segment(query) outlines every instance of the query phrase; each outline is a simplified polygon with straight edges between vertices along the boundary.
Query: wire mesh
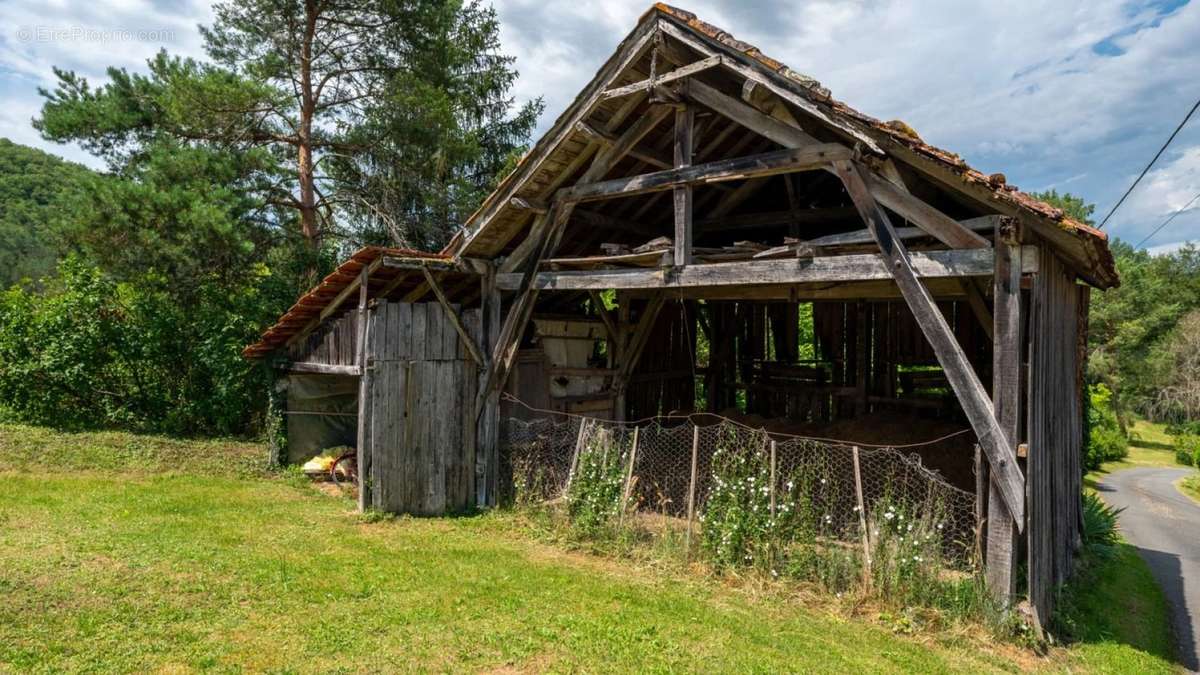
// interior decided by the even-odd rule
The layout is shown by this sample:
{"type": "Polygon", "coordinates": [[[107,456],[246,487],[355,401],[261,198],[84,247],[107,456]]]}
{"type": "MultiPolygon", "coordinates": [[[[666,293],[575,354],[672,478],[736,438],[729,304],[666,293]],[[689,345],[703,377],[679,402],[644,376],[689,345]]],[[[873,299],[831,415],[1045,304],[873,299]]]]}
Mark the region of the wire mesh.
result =
{"type": "Polygon", "coordinates": [[[764,478],[747,489],[763,490],[769,497],[773,515],[802,508],[815,517],[821,537],[857,544],[861,539],[862,523],[876,520],[897,517],[921,518],[940,538],[944,559],[956,563],[968,563],[976,548],[975,495],[955,487],[923,465],[919,456],[891,448],[862,448],[821,440],[776,435],[728,420],[698,426],[685,418],[662,418],[646,421],[636,425],[563,415],[531,421],[508,419],[502,427],[501,450],[512,479],[513,498],[522,502],[555,499],[565,494],[580,452],[604,452],[603,462],[620,460],[628,509],[682,519],[694,514],[693,525],[699,527],[715,482],[714,459],[740,453],[763,468],[764,478]],[[860,518],[860,492],[863,508],[860,518]]]}

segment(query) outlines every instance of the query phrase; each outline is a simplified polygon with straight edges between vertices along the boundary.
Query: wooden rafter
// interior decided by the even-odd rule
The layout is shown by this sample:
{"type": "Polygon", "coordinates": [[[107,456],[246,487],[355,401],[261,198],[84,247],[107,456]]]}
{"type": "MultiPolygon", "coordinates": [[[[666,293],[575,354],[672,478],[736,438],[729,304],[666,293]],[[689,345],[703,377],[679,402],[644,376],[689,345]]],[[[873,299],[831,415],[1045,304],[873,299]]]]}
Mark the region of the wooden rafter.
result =
{"type": "Polygon", "coordinates": [[[622,196],[629,196],[673,189],[680,186],[729,180],[737,180],[824,168],[834,161],[850,159],[853,153],[842,144],[818,144],[742,157],[731,158],[693,166],[590,183],[582,183],[559,191],[557,198],[569,202],[580,202],[622,196]]]}
{"type": "MultiPolygon", "coordinates": [[[[864,177],[874,198],[952,248],[981,248],[990,246],[987,240],[963,227],[958,222],[914,196],[898,188],[892,183],[868,170],[864,177]]],[[[809,146],[820,142],[802,130],[764,113],[701,82],[692,80],[685,91],[687,97],[786,147],[793,148],[809,146]]]]}

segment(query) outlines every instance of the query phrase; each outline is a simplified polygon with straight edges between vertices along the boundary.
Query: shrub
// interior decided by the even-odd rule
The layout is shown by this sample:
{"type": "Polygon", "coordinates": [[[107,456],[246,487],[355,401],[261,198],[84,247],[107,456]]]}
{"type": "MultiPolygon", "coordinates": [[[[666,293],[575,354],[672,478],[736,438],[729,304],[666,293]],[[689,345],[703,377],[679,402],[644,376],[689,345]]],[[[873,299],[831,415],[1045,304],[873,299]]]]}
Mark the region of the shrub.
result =
{"type": "Polygon", "coordinates": [[[58,276],[39,285],[25,284],[0,293],[0,400],[15,420],[66,429],[120,428],[145,432],[228,435],[247,431],[266,403],[267,368],[254,366],[240,357],[241,348],[256,334],[259,323],[272,311],[254,282],[240,287],[210,286],[190,290],[192,303],[184,306],[170,291],[170,281],[150,272],[135,282],[120,282],[76,258],[61,262],[58,276]]]}
{"type": "Polygon", "coordinates": [[[1083,523],[1082,540],[1090,555],[1104,560],[1115,555],[1119,541],[1118,527],[1118,518],[1123,509],[1116,509],[1103,502],[1095,493],[1085,492],[1082,497],[1083,513],[1083,523]]]}
{"type": "Polygon", "coordinates": [[[1120,460],[1128,456],[1128,440],[1122,432],[1115,412],[1111,404],[1111,391],[1103,384],[1089,385],[1085,403],[1088,428],[1085,437],[1084,470],[1089,471],[1097,469],[1105,462],[1120,460]]]}

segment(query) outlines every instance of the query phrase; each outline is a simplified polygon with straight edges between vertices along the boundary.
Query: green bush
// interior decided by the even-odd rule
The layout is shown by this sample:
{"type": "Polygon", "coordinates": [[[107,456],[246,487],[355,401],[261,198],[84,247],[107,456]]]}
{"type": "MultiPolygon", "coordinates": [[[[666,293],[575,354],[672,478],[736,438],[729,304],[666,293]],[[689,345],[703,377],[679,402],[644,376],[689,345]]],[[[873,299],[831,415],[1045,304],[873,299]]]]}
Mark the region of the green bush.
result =
{"type": "Polygon", "coordinates": [[[67,429],[121,429],[191,435],[223,435],[245,433],[267,404],[266,369],[241,359],[240,349],[252,339],[264,317],[274,313],[255,283],[233,288],[216,284],[189,290],[194,299],[185,306],[171,291],[171,283],[149,272],[137,282],[118,282],[91,265],[69,258],[60,264],[58,277],[42,281],[41,288],[28,283],[0,293],[0,402],[18,421],[67,429]]]}
{"type": "Polygon", "coordinates": [[[1175,457],[1177,462],[1184,465],[1200,467],[1200,435],[1189,433],[1185,433],[1173,436],[1173,442],[1175,450],[1175,457]]]}
{"type": "Polygon", "coordinates": [[[1112,393],[1104,384],[1097,384],[1088,386],[1088,394],[1085,401],[1087,423],[1088,427],[1085,435],[1084,470],[1089,471],[1097,469],[1105,462],[1120,460],[1128,456],[1128,440],[1122,432],[1115,412],[1111,403],[1112,393]]]}

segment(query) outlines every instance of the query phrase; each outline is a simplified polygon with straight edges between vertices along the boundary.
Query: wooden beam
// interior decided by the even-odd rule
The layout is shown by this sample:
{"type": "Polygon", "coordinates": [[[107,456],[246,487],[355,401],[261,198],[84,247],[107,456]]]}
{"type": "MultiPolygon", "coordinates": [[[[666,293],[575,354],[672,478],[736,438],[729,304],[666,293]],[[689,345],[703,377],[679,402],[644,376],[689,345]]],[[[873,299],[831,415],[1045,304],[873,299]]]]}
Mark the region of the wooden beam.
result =
{"type": "MultiPolygon", "coordinates": [[[[476,452],[475,467],[476,505],[482,508],[495,505],[498,500],[499,468],[499,437],[500,417],[499,390],[494,390],[477,403],[480,409],[476,411],[476,452]]],[[[484,343],[485,354],[491,355],[497,346],[501,327],[501,296],[495,285],[495,267],[488,267],[480,277],[480,321],[481,325],[480,336],[484,343]]],[[[491,368],[491,363],[480,372],[477,386],[481,391],[486,388],[491,368]]]]}
{"type": "Polygon", "coordinates": [[[849,148],[839,144],[821,144],[722,160],[688,167],[590,183],[582,183],[559,191],[558,198],[570,202],[580,202],[617,197],[624,197],[672,189],[691,184],[737,180],[824,168],[834,161],[851,159],[852,153],[849,148]]]}
{"type": "Polygon", "coordinates": [[[602,93],[602,98],[609,99],[624,96],[635,93],[650,91],[653,87],[659,86],[672,81],[688,77],[721,64],[722,56],[716,55],[680,67],[661,75],[618,87],[611,88],[602,93]]]}
{"type": "MultiPolygon", "coordinates": [[[[892,279],[889,258],[880,254],[857,254],[851,255],[755,260],[692,265],[679,270],[630,268],[626,269],[546,271],[539,272],[531,285],[540,290],[578,291],[613,289],[677,289],[707,286],[739,286],[820,283],[837,283],[892,279]]],[[[994,255],[989,248],[953,251],[934,251],[911,253],[909,259],[915,275],[922,278],[943,278],[991,276],[994,266],[994,255]]],[[[502,274],[497,276],[497,285],[504,290],[518,290],[524,278],[522,274],[502,274]]],[[[1037,268],[1037,261],[1032,256],[1022,257],[1023,271],[1033,273],[1037,268]]]]}
{"type": "MultiPolygon", "coordinates": [[[[671,290],[671,298],[717,300],[749,300],[795,304],[796,302],[861,300],[878,301],[902,300],[903,296],[892,279],[885,280],[787,285],[749,285],[703,286],[671,290]]],[[[925,278],[921,280],[936,300],[963,300],[961,287],[957,278],[925,278]]],[[[652,297],[659,289],[626,290],[635,297],[652,297]]]]}
{"type": "MultiPolygon", "coordinates": [[[[879,144],[869,135],[838,119],[827,114],[817,104],[803,96],[790,91],[789,86],[795,86],[790,81],[787,86],[777,83],[774,78],[786,79],[779,76],[768,75],[754,68],[743,64],[737,59],[746,57],[742,55],[733,56],[721,54],[725,57],[720,65],[746,78],[757,82],[782,99],[787,101],[810,116],[823,122],[872,152],[882,154],[879,144]]],[[[669,19],[659,20],[659,30],[706,57],[718,54],[714,49],[700,40],[696,35],[688,33],[669,19]]]]}
{"type": "Polygon", "coordinates": [[[540,244],[548,221],[548,214],[540,214],[535,219],[530,229],[530,233],[521,242],[501,263],[499,267],[499,273],[509,273],[521,266],[540,244]]]}
{"type": "Polygon", "coordinates": [[[988,340],[992,340],[994,335],[993,316],[977,280],[973,279],[962,279],[960,281],[965,296],[971,309],[985,332],[988,340]]]}
{"type": "Polygon", "coordinates": [[[910,193],[872,172],[866,171],[864,176],[871,193],[881,204],[925,230],[932,236],[952,248],[985,248],[990,246],[989,241],[910,193]]]}
{"type": "Polygon", "coordinates": [[[292,362],[287,364],[285,371],[291,373],[306,373],[351,376],[358,376],[362,373],[358,365],[334,365],[321,363],[307,362],[292,362]]]}
{"type": "Polygon", "coordinates": [[[483,385],[477,393],[475,408],[477,420],[483,410],[486,399],[502,387],[515,359],[522,335],[532,313],[539,290],[532,282],[541,261],[557,248],[574,205],[568,203],[556,202],[547,217],[550,224],[542,234],[536,252],[527,263],[517,287],[518,293],[514,299],[496,342],[493,354],[485,371],[483,385]]]}
{"type": "MultiPolygon", "coordinates": [[[[836,162],[834,167],[863,218],[874,235],[900,290],[927,340],[933,348],[940,364],[989,460],[993,480],[1018,529],[1024,528],[1024,480],[1016,461],[1015,446],[1007,432],[999,425],[990,400],[973,368],[935,302],[920,281],[911,256],[898,238],[886,213],[872,196],[859,167],[854,161],[836,162]]],[[[991,255],[990,249],[967,249],[955,253],[980,252],[991,255]]]]}
{"type": "MultiPolygon", "coordinates": [[[[1013,222],[1004,224],[996,233],[994,286],[993,395],[994,415],[1012,453],[1016,454],[1020,424],[1020,389],[1021,345],[1020,341],[1021,259],[1020,233],[1013,222]]],[[[1014,530],[1014,524],[1019,530],[1023,517],[1011,509],[1005,497],[1002,477],[992,465],[989,486],[985,577],[993,596],[1005,606],[1010,604],[1016,592],[1017,539],[1014,530]]]]}
{"type": "MultiPolygon", "coordinates": [[[[369,295],[369,278],[372,271],[372,266],[366,266],[361,270],[358,281],[359,294],[357,312],[357,330],[356,363],[361,374],[359,381],[359,393],[357,402],[356,461],[358,472],[358,509],[363,512],[372,504],[371,483],[368,479],[371,475],[371,439],[369,433],[370,425],[369,416],[373,392],[369,370],[368,351],[370,347],[368,303],[369,295]]],[[[381,262],[382,258],[378,258],[371,265],[381,262]]]]}
{"type": "MultiPolygon", "coordinates": [[[[681,266],[690,264],[692,260],[693,215],[693,194],[691,184],[674,187],[674,266],[681,266]]],[[[693,107],[684,107],[676,110],[674,129],[674,159],[675,169],[682,170],[692,166],[694,111],[693,107]]]]}
{"type": "Polygon", "coordinates": [[[670,106],[654,106],[644,115],[638,119],[623,133],[614,141],[601,149],[596,155],[591,165],[579,180],[580,183],[589,183],[603,178],[613,166],[629,153],[640,142],[643,137],[656,127],[669,115],[674,111],[670,106]]]}
{"type": "MultiPolygon", "coordinates": [[[[627,155],[645,163],[660,169],[672,168],[673,164],[669,159],[652,149],[633,147],[627,151],[627,155]]],[[[595,128],[585,122],[579,122],[576,126],[579,131],[593,140],[607,146],[612,146],[618,141],[617,137],[610,133],[595,128]]]]}
{"type": "Polygon", "coordinates": [[[631,375],[647,342],[655,321],[666,300],[666,294],[659,293],[649,300],[633,332],[621,351],[622,361],[614,378],[612,387],[614,392],[619,396],[623,393],[628,384],[631,375]]]}
{"type": "Polygon", "coordinates": [[[471,358],[477,366],[481,367],[485,366],[485,360],[475,340],[468,332],[458,312],[452,306],[440,285],[432,274],[426,267],[422,269],[427,283],[434,293],[443,310],[448,316],[471,358]]]}
{"type": "Polygon", "coordinates": [[[519,197],[513,197],[510,201],[511,206],[518,209],[532,212],[538,215],[543,215],[547,213],[549,208],[546,204],[538,201],[519,197]]]}
{"type": "MultiPolygon", "coordinates": [[[[648,24],[639,24],[638,28],[618,47],[617,51],[605,64],[584,90],[570,105],[560,117],[562,123],[556,123],[532,148],[526,161],[521,163],[510,177],[504,180],[469,220],[469,230],[458,250],[463,251],[469,248],[473,241],[487,225],[542,167],[542,161],[569,140],[575,132],[574,123],[588,118],[602,100],[603,91],[611,85],[618,76],[643,57],[657,32],[655,26],[648,24]]],[[[572,175],[574,171],[561,175],[562,181],[572,175]]]]}
{"type": "Polygon", "coordinates": [[[602,321],[607,333],[609,341],[612,345],[616,346],[617,342],[622,339],[616,327],[616,321],[609,311],[605,306],[599,291],[593,290],[589,290],[588,292],[593,308],[602,321]]]}
{"type": "MultiPolygon", "coordinates": [[[[871,193],[884,205],[952,248],[980,248],[989,246],[987,240],[961,226],[958,222],[869,170],[865,173],[871,193]]],[[[820,141],[798,128],[764,113],[699,81],[691,81],[684,93],[687,97],[786,147],[795,148],[814,145],[820,141]]]]}
{"type": "Polygon", "coordinates": [[[396,276],[387,283],[376,295],[377,298],[385,298],[402,283],[408,279],[409,271],[402,270],[397,272],[396,276]]]}

